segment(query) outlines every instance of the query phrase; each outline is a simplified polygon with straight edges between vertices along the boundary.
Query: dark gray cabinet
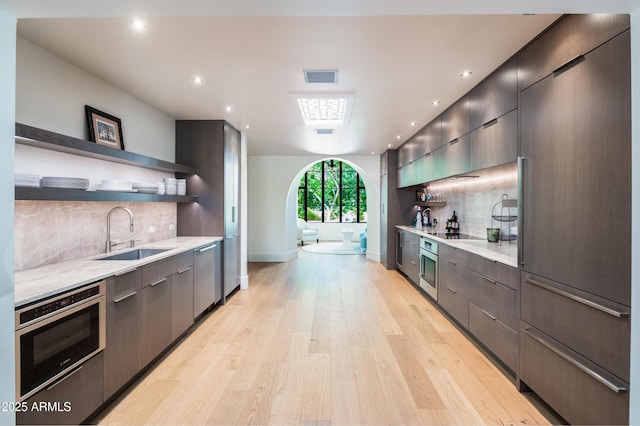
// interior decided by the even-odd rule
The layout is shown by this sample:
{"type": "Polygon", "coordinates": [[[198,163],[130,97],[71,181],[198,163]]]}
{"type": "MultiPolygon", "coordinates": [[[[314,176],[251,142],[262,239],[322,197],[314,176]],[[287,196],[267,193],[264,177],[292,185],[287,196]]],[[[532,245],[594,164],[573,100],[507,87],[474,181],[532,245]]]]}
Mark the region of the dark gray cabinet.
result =
{"type": "Polygon", "coordinates": [[[106,346],[104,352],[104,395],[105,399],[109,398],[138,373],[142,368],[142,297],[141,274],[140,268],[118,276],[114,276],[107,279],[106,332],[106,346]]]}
{"type": "Polygon", "coordinates": [[[170,270],[171,261],[165,260],[146,265],[142,269],[142,364],[146,365],[156,358],[159,354],[171,344],[172,340],[172,274],[170,270]]]}
{"type": "Polygon", "coordinates": [[[56,410],[30,410],[16,413],[16,424],[24,424],[31,425],[38,424],[49,425],[58,424],[62,425],[81,424],[103,403],[103,354],[99,353],[82,364],[41,391],[26,400],[29,409],[35,404],[40,407],[40,402],[50,407],[52,403],[58,405],[56,410]]]}
{"type": "Polygon", "coordinates": [[[419,263],[419,252],[420,248],[419,243],[420,236],[412,232],[404,232],[403,266],[403,271],[413,284],[418,285],[419,281],[420,266],[419,263]]]}
{"type": "Polygon", "coordinates": [[[192,251],[175,256],[172,260],[176,272],[171,276],[172,295],[171,299],[172,303],[171,308],[172,329],[171,336],[172,342],[179,337],[193,324],[194,318],[194,257],[192,251]]]}
{"type": "Polygon", "coordinates": [[[591,14],[589,15],[566,15],[536,39],[519,54],[519,63],[518,80],[520,91],[526,88],[542,79],[580,55],[587,53],[626,30],[630,27],[630,15],[591,14]]]}
{"type": "Polygon", "coordinates": [[[439,248],[438,265],[438,304],[444,309],[462,326],[466,329],[469,327],[469,305],[468,296],[469,292],[468,277],[469,270],[460,264],[461,258],[459,255],[460,251],[454,248],[440,244],[439,248]]]}
{"type": "Polygon", "coordinates": [[[396,229],[395,236],[396,245],[395,246],[395,264],[397,269],[404,271],[405,266],[404,263],[405,241],[406,237],[405,236],[405,231],[396,229]]]}
{"type": "Polygon", "coordinates": [[[470,170],[480,170],[486,168],[514,162],[517,160],[518,146],[518,115],[517,110],[513,110],[507,114],[494,119],[478,128],[470,133],[470,170]]]}
{"type": "Polygon", "coordinates": [[[176,159],[198,170],[198,176],[188,177],[188,191],[198,196],[198,209],[191,205],[178,204],[178,236],[224,236],[223,271],[224,288],[223,299],[239,285],[240,257],[240,234],[239,219],[241,206],[240,201],[240,132],[224,120],[176,120],[176,159]]]}
{"type": "Polygon", "coordinates": [[[518,86],[517,61],[516,57],[513,57],[477,85],[469,92],[470,116],[470,130],[477,129],[491,121],[496,119],[517,108],[518,94],[518,86]]]}
{"type": "Polygon", "coordinates": [[[466,134],[455,139],[443,145],[441,151],[442,177],[447,177],[468,172],[471,170],[470,161],[470,135],[466,134]]]}
{"type": "Polygon", "coordinates": [[[521,236],[523,269],[630,307],[631,236],[631,123],[630,48],[629,32],[626,32],[587,54],[571,68],[549,76],[522,92],[520,108],[521,147],[524,158],[523,177],[523,229],[521,236]],[[592,206],[607,206],[615,213],[604,221],[600,209],[592,206]]]}
{"type": "Polygon", "coordinates": [[[467,94],[457,101],[445,111],[441,115],[442,146],[450,142],[461,137],[470,132],[470,109],[469,96],[467,94]]]}
{"type": "Polygon", "coordinates": [[[221,272],[222,268],[221,261],[221,242],[217,242],[194,250],[194,276],[193,305],[193,317],[196,318],[212,305],[218,302],[222,299],[222,277],[221,272]]]}

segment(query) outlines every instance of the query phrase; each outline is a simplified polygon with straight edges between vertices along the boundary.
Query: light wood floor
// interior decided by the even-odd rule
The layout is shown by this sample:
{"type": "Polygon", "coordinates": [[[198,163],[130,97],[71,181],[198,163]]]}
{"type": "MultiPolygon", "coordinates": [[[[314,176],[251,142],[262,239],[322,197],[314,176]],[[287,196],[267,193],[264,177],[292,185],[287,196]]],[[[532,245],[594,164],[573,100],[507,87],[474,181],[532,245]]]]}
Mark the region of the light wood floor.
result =
{"type": "Polygon", "coordinates": [[[511,382],[428,301],[394,271],[386,271],[380,264],[366,260],[363,256],[344,256],[313,254],[299,250],[299,259],[286,263],[249,265],[250,290],[237,292],[226,305],[214,311],[159,363],[95,420],[101,424],[286,424],[330,424],[345,425],[368,424],[547,424],[554,420],[528,396],[519,393],[511,382]]]}

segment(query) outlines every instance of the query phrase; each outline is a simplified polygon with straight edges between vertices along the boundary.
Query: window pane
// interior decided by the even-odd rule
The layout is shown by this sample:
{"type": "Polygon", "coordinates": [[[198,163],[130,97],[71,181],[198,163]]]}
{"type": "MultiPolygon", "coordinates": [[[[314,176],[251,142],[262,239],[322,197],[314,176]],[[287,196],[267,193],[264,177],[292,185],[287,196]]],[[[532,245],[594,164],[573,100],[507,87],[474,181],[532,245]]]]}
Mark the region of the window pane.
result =
{"type": "Polygon", "coordinates": [[[358,179],[358,185],[360,188],[364,188],[365,186],[363,180],[361,176],[359,176],[358,179]]]}
{"type": "Polygon", "coordinates": [[[359,216],[359,221],[362,222],[366,222],[368,221],[367,212],[367,201],[366,190],[363,188],[358,190],[359,196],[360,207],[359,216]]]}
{"type": "MultiPolygon", "coordinates": [[[[305,194],[305,190],[303,189],[299,189],[298,192],[298,202],[297,217],[301,219],[304,219],[304,204],[305,198],[304,200],[305,194]]],[[[302,180],[304,181],[304,177],[302,180]]]]}

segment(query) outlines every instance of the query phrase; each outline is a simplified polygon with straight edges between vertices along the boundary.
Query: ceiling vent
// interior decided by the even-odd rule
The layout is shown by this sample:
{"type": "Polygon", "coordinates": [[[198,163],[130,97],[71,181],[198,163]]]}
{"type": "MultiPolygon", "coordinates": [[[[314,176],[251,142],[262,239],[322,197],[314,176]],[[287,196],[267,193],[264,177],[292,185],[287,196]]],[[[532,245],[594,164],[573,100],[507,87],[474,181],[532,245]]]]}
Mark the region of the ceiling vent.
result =
{"type": "Polygon", "coordinates": [[[319,135],[330,135],[334,134],[335,130],[333,129],[315,129],[316,134],[319,135]]]}
{"type": "Polygon", "coordinates": [[[305,81],[307,83],[337,83],[338,79],[338,70],[303,70],[305,81]]]}

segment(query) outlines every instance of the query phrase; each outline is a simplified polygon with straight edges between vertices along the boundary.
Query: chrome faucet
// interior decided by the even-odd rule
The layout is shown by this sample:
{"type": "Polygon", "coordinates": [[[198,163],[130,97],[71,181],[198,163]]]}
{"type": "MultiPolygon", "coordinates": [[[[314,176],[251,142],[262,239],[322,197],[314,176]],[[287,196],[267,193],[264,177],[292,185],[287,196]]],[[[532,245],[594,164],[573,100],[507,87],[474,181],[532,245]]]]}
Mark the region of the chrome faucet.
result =
{"type": "MultiPolygon", "coordinates": [[[[111,216],[116,210],[120,210],[124,211],[129,215],[130,223],[130,231],[132,234],[134,229],[132,212],[129,209],[122,207],[117,206],[110,210],[107,216],[107,230],[106,253],[110,253],[113,246],[118,245],[123,243],[117,242],[115,243],[111,241],[110,236],[110,224],[111,216]]],[[[134,240],[133,237],[130,241],[130,247],[133,247],[134,240]]]]}

